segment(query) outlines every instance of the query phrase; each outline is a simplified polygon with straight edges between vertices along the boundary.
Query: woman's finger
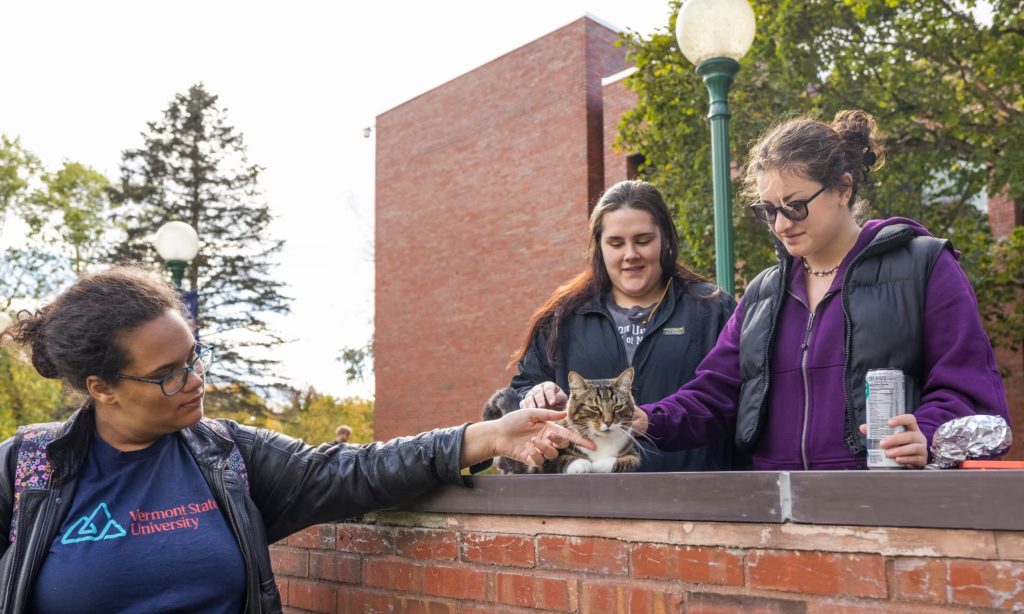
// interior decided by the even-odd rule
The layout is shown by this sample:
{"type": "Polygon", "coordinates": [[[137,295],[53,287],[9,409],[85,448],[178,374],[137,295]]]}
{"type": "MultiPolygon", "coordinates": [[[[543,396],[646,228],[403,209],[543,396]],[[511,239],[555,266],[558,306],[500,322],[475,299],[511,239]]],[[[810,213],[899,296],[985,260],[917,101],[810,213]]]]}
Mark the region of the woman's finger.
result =
{"type": "Polygon", "coordinates": [[[920,443],[911,443],[913,444],[904,445],[892,448],[886,449],[886,456],[890,458],[909,457],[915,457],[926,456],[927,453],[924,444],[920,443]]]}
{"type": "Polygon", "coordinates": [[[563,448],[573,444],[592,450],[596,450],[596,444],[576,433],[560,425],[554,424],[548,424],[548,437],[556,447],[563,448]]]}
{"type": "Polygon", "coordinates": [[[545,459],[550,460],[556,458],[559,454],[558,449],[553,446],[550,441],[542,438],[538,439],[535,438],[532,442],[534,446],[541,454],[545,459]]]}
{"type": "Polygon", "coordinates": [[[917,443],[924,444],[925,440],[920,431],[905,431],[900,433],[896,433],[883,439],[880,444],[883,449],[887,449],[917,443]]]}
{"type": "Polygon", "coordinates": [[[906,427],[907,430],[913,432],[920,432],[920,428],[916,420],[916,417],[912,414],[901,414],[888,420],[887,425],[891,427],[901,426],[906,427]]]}

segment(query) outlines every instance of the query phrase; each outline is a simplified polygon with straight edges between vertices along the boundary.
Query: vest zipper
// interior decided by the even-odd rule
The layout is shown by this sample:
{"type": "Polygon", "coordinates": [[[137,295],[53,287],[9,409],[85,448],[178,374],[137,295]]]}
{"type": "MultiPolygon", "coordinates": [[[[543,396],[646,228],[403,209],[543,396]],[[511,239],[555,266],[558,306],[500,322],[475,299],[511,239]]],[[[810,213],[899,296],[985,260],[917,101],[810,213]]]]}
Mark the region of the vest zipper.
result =
{"type": "Polygon", "coordinates": [[[809,415],[809,395],[807,369],[807,361],[809,350],[809,342],[815,316],[815,312],[810,312],[807,323],[805,334],[801,348],[802,352],[801,364],[804,398],[804,409],[802,430],[801,437],[801,453],[804,470],[808,470],[809,466],[806,448],[806,443],[809,415]]]}

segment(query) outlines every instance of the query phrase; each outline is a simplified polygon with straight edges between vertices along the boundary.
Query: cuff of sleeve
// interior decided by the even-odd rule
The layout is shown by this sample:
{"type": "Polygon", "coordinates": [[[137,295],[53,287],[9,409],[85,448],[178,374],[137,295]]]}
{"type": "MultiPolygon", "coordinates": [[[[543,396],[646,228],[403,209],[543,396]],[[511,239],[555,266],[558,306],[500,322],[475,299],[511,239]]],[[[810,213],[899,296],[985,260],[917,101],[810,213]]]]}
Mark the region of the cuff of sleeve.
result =
{"type": "Polygon", "coordinates": [[[438,433],[438,437],[435,441],[435,465],[438,476],[442,482],[469,487],[473,486],[468,476],[461,475],[460,463],[461,451],[466,430],[473,422],[467,422],[460,426],[443,429],[438,433]]]}
{"type": "Polygon", "coordinates": [[[639,408],[647,414],[648,422],[646,434],[655,442],[664,439],[668,417],[666,413],[655,405],[641,405],[639,408]]]}

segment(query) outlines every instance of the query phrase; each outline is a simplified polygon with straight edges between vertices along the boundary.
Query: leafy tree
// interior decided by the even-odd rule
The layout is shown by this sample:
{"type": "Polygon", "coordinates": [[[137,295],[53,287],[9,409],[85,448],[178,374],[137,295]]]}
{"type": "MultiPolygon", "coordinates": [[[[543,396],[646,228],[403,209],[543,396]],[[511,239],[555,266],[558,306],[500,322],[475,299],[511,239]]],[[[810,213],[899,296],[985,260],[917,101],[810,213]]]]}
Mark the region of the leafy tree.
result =
{"type": "Polygon", "coordinates": [[[291,404],[283,410],[284,420],[282,432],[315,445],[324,442],[333,442],[335,437],[335,429],[338,425],[347,424],[353,428],[351,443],[365,443],[373,441],[373,401],[353,397],[342,399],[320,393],[311,387],[304,391],[293,390],[291,404]]]}
{"type": "Polygon", "coordinates": [[[19,138],[11,139],[5,135],[0,135],[0,231],[8,212],[22,206],[33,180],[39,172],[41,167],[38,158],[22,146],[19,138]]]}
{"type": "MultiPolygon", "coordinates": [[[[750,143],[778,119],[806,112],[829,120],[839,110],[859,107],[874,115],[888,137],[889,155],[886,165],[862,193],[873,203],[872,217],[903,215],[918,219],[936,235],[949,237],[965,256],[963,263],[974,284],[981,305],[996,305],[999,296],[1020,296],[1020,266],[990,234],[985,215],[975,205],[979,193],[1005,194],[1019,200],[1024,197],[1024,101],[1019,84],[1024,80],[1024,5],[1018,1],[994,1],[987,16],[984,2],[931,0],[752,0],[758,24],[757,36],[735,80],[730,98],[734,178],[740,177],[750,143]]],[[[708,97],[700,76],[677,49],[673,16],[667,28],[646,37],[625,37],[629,56],[639,69],[626,83],[639,94],[639,104],[623,118],[619,146],[645,154],[644,176],[661,187],[675,211],[683,258],[700,271],[712,272],[714,259],[710,143],[707,119],[708,97]]],[[[733,220],[738,268],[736,285],[741,290],[756,273],[774,262],[766,230],[737,197],[733,220]]],[[[990,328],[993,343],[1006,342],[990,328]]]]}
{"type": "Polygon", "coordinates": [[[201,248],[187,271],[187,286],[200,292],[198,324],[201,336],[218,344],[218,369],[230,381],[244,381],[261,388],[281,383],[271,372],[277,362],[264,351],[254,354],[253,348],[268,348],[284,341],[267,323],[269,313],[288,313],[290,300],[281,294],[283,284],[272,277],[273,255],[280,250],[283,242],[269,238],[270,211],[257,186],[262,168],[248,161],[242,134],[227,123],[226,111],[201,83],[174,97],[160,120],[148,123],[143,146],[123,153],[120,184],[115,191],[118,219],[126,236],[113,252],[113,259],[156,263],[157,257],[151,245],[151,236],[165,222],[179,220],[192,225],[199,233],[201,248]]]}
{"type": "Polygon", "coordinates": [[[64,252],[75,275],[82,275],[88,266],[102,261],[103,239],[107,231],[106,217],[109,206],[109,182],[105,176],[95,170],[76,162],[65,162],[57,172],[42,174],[42,187],[34,191],[28,200],[25,218],[34,236],[55,247],[57,251],[64,252]]]}
{"type": "Polygon", "coordinates": [[[73,410],[73,404],[65,401],[61,385],[58,381],[43,378],[10,347],[0,347],[0,409],[0,441],[13,435],[19,425],[65,419],[73,410]]]}
{"type": "Polygon", "coordinates": [[[374,344],[371,339],[365,346],[359,347],[344,347],[336,360],[344,364],[345,368],[346,381],[350,383],[358,381],[363,382],[368,372],[372,374],[373,370],[374,344]]]}

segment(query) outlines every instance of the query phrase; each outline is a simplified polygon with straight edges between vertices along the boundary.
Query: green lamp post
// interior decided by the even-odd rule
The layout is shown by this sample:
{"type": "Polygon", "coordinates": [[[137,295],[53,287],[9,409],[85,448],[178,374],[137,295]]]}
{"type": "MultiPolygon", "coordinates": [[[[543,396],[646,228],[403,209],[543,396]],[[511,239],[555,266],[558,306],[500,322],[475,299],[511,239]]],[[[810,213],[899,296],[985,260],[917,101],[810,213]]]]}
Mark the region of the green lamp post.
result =
{"type": "MultiPolygon", "coordinates": [[[[197,287],[187,292],[183,287],[183,279],[187,264],[197,255],[199,248],[199,241],[197,231],[191,226],[181,221],[173,221],[162,225],[158,230],[154,239],[154,245],[159,255],[166,263],[171,272],[174,285],[181,295],[193,320],[193,326],[198,327],[198,300],[197,287]]],[[[195,332],[198,338],[197,328],[195,332]]]]}
{"type": "Polygon", "coordinates": [[[716,265],[716,278],[718,285],[730,293],[734,293],[734,272],[732,220],[731,173],[729,146],[729,111],[727,97],[734,76],[739,69],[739,60],[746,53],[753,41],[755,30],[755,16],[747,0],[689,0],[677,14],[676,38],[685,57],[696,66],[710,94],[711,150],[712,158],[716,265]]]}

